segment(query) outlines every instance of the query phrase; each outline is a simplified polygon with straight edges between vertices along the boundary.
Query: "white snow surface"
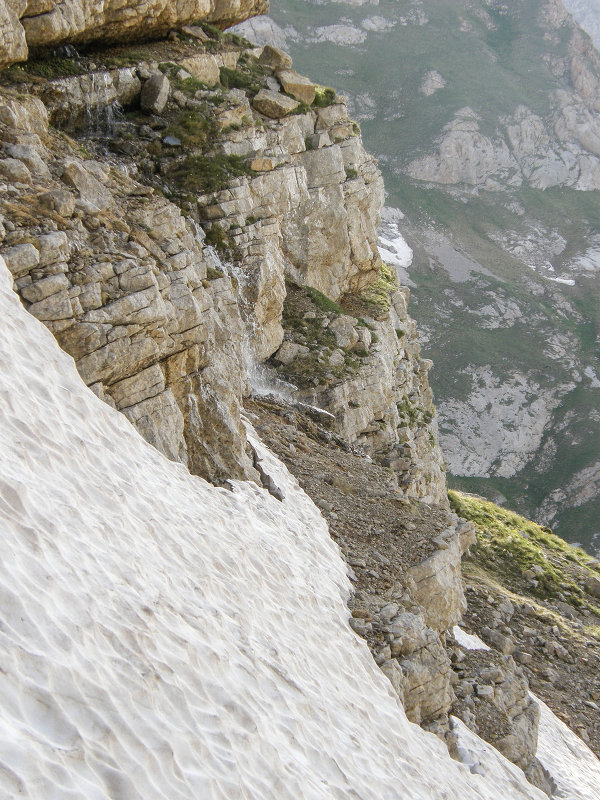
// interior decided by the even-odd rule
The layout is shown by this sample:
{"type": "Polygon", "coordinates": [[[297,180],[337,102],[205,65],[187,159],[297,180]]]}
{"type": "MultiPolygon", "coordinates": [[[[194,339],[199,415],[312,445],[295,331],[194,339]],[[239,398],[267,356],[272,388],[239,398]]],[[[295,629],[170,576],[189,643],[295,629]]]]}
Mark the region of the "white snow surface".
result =
{"type": "Polygon", "coordinates": [[[0,411],[0,523],[2,531],[0,599],[0,797],[39,800],[263,800],[342,798],[373,800],[544,800],[525,780],[508,783],[502,768],[482,776],[451,760],[440,740],[408,722],[388,682],[348,623],[346,569],[320,513],[283,466],[256,440],[263,467],[285,496],[281,502],[253,483],[234,483],[232,491],[213,487],[162,456],[139,436],[125,417],[98,400],[82,383],[70,357],[61,351],[49,332],[22,308],[0,256],[0,411]]]}
{"type": "Polygon", "coordinates": [[[404,238],[400,230],[398,223],[404,216],[400,210],[391,208],[385,208],[382,214],[382,221],[378,241],[378,252],[385,263],[394,268],[398,276],[400,283],[404,285],[415,286],[414,282],[410,279],[409,269],[413,261],[413,251],[404,238]]]}
{"type": "Polygon", "coordinates": [[[471,634],[465,631],[457,625],[455,625],[452,632],[457,644],[468,650],[482,650],[489,651],[490,647],[481,640],[481,638],[475,634],[471,634]]]}
{"type": "Polygon", "coordinates": [[[533,699],[539,704],[541,713],[539,727],[537,756],[543,765],[551,774],[558,788],[553,794],[553,800],[600,800],[600,762],[590,748],[553,713],[544,702],[532,694],[533,699]]]}
{"type": "MultiPolygon", "coordinates": [[[[458,756],[461,762],[467,766],[473,774],[477,774],[488,778],[498,786],[502,785],[505,792],[505,800],[511,800],[519,792],[523,775],[522,770],[502,756],[492,745],[484,742],[465,725],[459,718],[451,717],[451,727],[457,738],[458,756]]],[[[531,797],[537,800],[548,800],[548,796],[540,790],[531,786],[531,797]]]]}

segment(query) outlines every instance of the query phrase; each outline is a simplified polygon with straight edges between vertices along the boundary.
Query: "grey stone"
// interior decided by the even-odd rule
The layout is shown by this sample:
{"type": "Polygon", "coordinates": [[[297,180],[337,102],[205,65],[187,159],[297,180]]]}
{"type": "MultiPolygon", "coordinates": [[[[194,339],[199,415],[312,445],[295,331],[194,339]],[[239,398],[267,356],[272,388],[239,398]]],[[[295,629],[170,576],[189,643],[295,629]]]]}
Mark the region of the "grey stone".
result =
{"type": "Polygon", "coordinates": [[[32,179],[30,171],[23,161],[14,158],[0,159],[0,176],[12,182],[19,183],[30,184],[32,179]]]}
{"type": "Polygon", "coordinates": [[[308,347],[288,341],[284,341],[274,357],[275,360],[284,365],[288,365],[297,358],[300,357],[307,356],[310,351],[308,347]]]}
{"type": "Polygon", "coordinates": [[[291,69],[281,69],[276,72],[277,78],[284,90],[286,92],[296,99],[305,103],[310,106],[315,98],[316,85],[304,76],[291,69]]]}
{"type": "Polygon", "coordinates": [[[7,248],[2,253],[5,261],[14,278],[18,278],[28,273],[31,269],[39,264],[40,256],[38,249],[30,243],[24,243],[7,248]]]}
{"type": "Polygon", "coordinates": [[[162,113],[168,101],[170,89],[170,84],[168,78],[161,73],[155,73],[144,84],[141,91],[140,104],[143,111],[154,114],[158,114],[162,113]]]}
{"type": "Polygon", "coordinates": [[[39,201],[42,206],[49,209],[66,218],[71,218],[75,210],[75,199],[70,191],[56,188],[49,191],[40,196],[39,201]]]}
{"type": "Polygon", "coordinates": [[[259,59],[259,63],[264,66],[274,69],[289,69],[292,65],[292,59],[289,55],[279,48],[267,44],[264,46],[259,59]]]}
{"type": "Polygon", "coordinates": [[[253,107],[261,113],[268,117],[275,119],[284,117],[294,111],[299,106],[299,101],[292,99],[281,93],[275,92],[268,89],[261,89],[255,97],[252,103],[253,107]]]}

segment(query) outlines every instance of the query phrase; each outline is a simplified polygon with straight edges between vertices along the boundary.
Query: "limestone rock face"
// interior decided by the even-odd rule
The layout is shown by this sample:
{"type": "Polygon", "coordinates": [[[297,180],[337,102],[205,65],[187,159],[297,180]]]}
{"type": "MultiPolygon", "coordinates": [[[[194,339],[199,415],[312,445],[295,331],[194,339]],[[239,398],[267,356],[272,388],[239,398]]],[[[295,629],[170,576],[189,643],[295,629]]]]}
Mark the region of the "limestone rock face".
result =
{"type": "Polygon", "coordinates": [[[117,103],[124,108],[128,106],[140,95],[141,83],[133,67],[123,68],[57,79],[44,85],[41,95],[50,121],[53,125],[70,130],[77,130],[86,125],[100,129],[106,125],[107,117],[113,104],[117,103]]]}
{"type": "MultiPolygon", "coordinates": [[[[284,278],[301,285],[314,287],[333,299],[360,289],[375,279],[381,263],[377,248],[377,225],[383,201],[383,182],[373,158],[366,153],[348,118],[346,107],[340,103],[332,107],[284,117],[261,128],[233,132],[224,146],[225,152],[237,155],[274,154],[252,158],[251,164],[258,174],[238,179],[227,190],[198,197],[205,221],[236,230],[232,238],[241,255],[249,299],[256,317],[252,342],[253,351],[261,361],[273,354],[282,342],[281,312],[285,293],[284,278]],[[322,147],[306,150],[318,126],[322,147]],[[357,175],[350,180],[347,171],[353,170],[357,175]],[[249,214],[255,221],[247,224],[249,214]]],[[[289,100],[284,94],[267,91],[278,99],[289,100]]]]}
{"type": "Polygon", "coordinates": [[[136,0],[125,4],[120,0],[106,0],[100,3],[95,0],[76,0],[66,3],[55,0],[10,0],[0,5],[0,66],[27,58],[28,49],[55,47],[64,43],[87,43],[95,41],[126,41],[142,37],[149,38],[166,34],[170,28],[200,19],[215,22],[223,28],[268,11],[268,0],[180,0],[176,3],[165,0],[136,0]]]}
{"type": "MultiPolygon", "coordinates": [[[[570,46],[570,55],[563,68],[570,79],[570,87],[557,89],[551,96],[552,112],[542,117],[523,105],[518,105],[511,114],[501,118],[493,135],[485,135],[480,130],[480,118],[470,107],[460,109],[445,126],[431,152],[409,163],[406,170],[412,178],[448,185],[465,185],[491,190],[528,184],[535,188],[544,189],[554,186],[570,186],[583,192],[600,188],[600,58],[587,38],[580,32],[574,34],[570,46]]],[[[425,82],[420,89],[427,95],[441,86],[425,82]]]]}
{"type": "Polygon", "coordinates": [[[522,670],[508,654],[501,655],[494,650],[460,651],[460,661],[456,666],[462,676],[456,687],[457,699],[452,708],[452,714],[461,717],[469,727],[488,741],[514,763],[526,772],[533,783],[538,783],[539,763],[535,757],[540,713],[539,705],[530,697],[528,682],[522,670]]]}
{"type": "Polygon", "coordinates": [[[466,608],[466,603],[463,591],[460,563],[463,552],[464,540],[461,544],[460,527],[452,526],[442,533],[436,541],[440,547],[429,558],[412,567],[408,572],[415,584],[412,593],[415,600],[425,608],[425,617],[427,624],[440,632],[459,622],[466,608]]]}
{"type": "MultiPolygon", "coordinates": [[[[37,210],[37,225],[28,235],[13,226],[13,234],[1,226],[0,247],[25,306],[54,333],[62,347],[72,355],[84,380],[97,395],[120,410],[133,422],[143,436],[171,459],[183,461],[192,472],[219,482],[231,478],[258,478],[249,455],[239,410],[246,383],[242,349],[243,327],[230,280],[224,276],[207,279],[213,256],[205,251],[202,233],[187,222],[177,207],[124,174],[94,160],[81,161],[76,150],[65,159],[51,142],[39,100],[12,98],[0,106],[0,139],[14,151],[17,163],[44,166],[31,171],[35,194],[42,199],[37,210]],[[6,144],[14,136],[27,145],[6,144]]],[[[1,195],[14,189],[0,176],[1,195]]]]}
{"type": "MultiPolygon", "coordinates": [[[[427,376],[431,362],[421,358],[415,322],[409,317],[407,309],[408,289],[400,288],[391,292],[389,308],[377,318],[368,315],[377,313],[377,309],[361,310],[361,322],[345,314],[314,312],[317,318],[313,324],[327,329],[332,337],[330,348],[335,345],[339,350],[325,362],[327,351],[316,349],[316,360],[309,381],[313,386],[302,384],[299,396],[302,401],[323,408],[334,416],[333,430],[348,443],[359,447],[396,474],[399,486],[406,495],[430,503],[446,504],[446,482],[444,461],[437,442],[437,425],[432,395],[427,376]],[[336,377],[329,368],[336,365],[330,361],[338,351],[341,356],[338,367],[342,372],[336,377]]],[[[457,587],[450,592],[450,585],[460,578],[459,555],[456,560],[454,577],[448,576],[449,585],[436,588],[435,594],[448,592],[447,601],[453,607],[457,587]]],[[[305,329],[286,329],[286,339],[304,344],[305,329]]],[[[285,371],[285,378],[294,383],[297,371],[285,371]]]]}
{"type": "Polygon", "coordinates": [[[27,6],[27,0],[7,0],[0,5],[0,68],[15,62],[25,60],[28,53],[27,43],[25,37],[25,32],[19,21],[27,6]]]}

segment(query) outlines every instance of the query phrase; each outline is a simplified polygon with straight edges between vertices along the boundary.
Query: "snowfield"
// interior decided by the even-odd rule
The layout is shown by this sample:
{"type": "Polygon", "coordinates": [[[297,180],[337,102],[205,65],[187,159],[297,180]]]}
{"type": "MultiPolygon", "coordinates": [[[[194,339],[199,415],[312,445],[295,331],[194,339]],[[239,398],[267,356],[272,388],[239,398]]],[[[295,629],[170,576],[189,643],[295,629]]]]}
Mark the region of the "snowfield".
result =
{"type": "Polygon", "coordinates": [[[62,352],[46,328],[22,309],[0,257],[0,409],[0,517],[3,537],[0,579],[0,797],[45,800],[175,800],[325,798],[432,800],[542,800],[546,797],[505,764],[476,775],[450,758],[441,742],[410,723],[364,643],[348,627],[345,599],[350,589],[343,562],[319,512],[280,463],[257,442],[263,466],[286,498],[281,502],[252,483],[236,483],[230,491],[213,487],[165,458],[143,440],[124,417],[101,402],[80,381],[71,358],[62,352]]]}

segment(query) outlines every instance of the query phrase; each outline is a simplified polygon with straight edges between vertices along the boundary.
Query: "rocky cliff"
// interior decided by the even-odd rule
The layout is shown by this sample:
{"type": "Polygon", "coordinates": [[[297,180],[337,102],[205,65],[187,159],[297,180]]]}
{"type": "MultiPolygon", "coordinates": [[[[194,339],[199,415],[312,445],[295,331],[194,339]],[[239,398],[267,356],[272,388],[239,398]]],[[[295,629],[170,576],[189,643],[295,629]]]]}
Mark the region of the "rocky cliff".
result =
{"type": "Polygon", "coordinates": [[[185,0],[175,3],[164,0],[138,0],[124,5],[120,0],[110,0],[100,3],[90,0],[76,0],[66,3],[55,0],[7,0],[0,4],[0,66],[27,59],[29,50],[43,50],[65,44],[76,45],[93,42],[129,41],[164,35],[175,26],[202,20],[215,22],[224,27],[238,23],[255,14],[265,13],[269,0],[185,0]]]}
{"type": "MultiPolygon", "coordinates": [[[[288,55],[272,47],[256,48],[239,37],[205,25],[172,29],[168,38],[150,43],[95,48],[74,58],[42,57],[0,72],[0,250],[24,306],[50,329],[92,391],[127,417],[144,437],[170,459],[184,463],[191,472],[222,485],[235,478],[253,480],[281,500],[253,434],[247,436],[247,417],[319,504],[348,563],[356,591],[350,603],[352,628],[364,638],[404,705],[408,717],[454,743],[448,714],[455,702],[457,648],[449,632],[466,608],[460,566],[462,554],[474,541],[474,528],[449,510],[434,407],[427,376],[431,363],[421,357],[415,324],[407,312],[408,294],[377,250],[377,229],[384,188],[375,160],[364,152],[358,127],[348,116],[345,98],[295,72],[288,55]]],[[[536,760],[537,715],[515,663],[503,661],[497,701],[486,712],[506,734],[493,741],[539,785],[548,788],[536,760]]],[[[471,673],[464,666],[463,683],[483,671],[475,658],[471,673]]]]}

